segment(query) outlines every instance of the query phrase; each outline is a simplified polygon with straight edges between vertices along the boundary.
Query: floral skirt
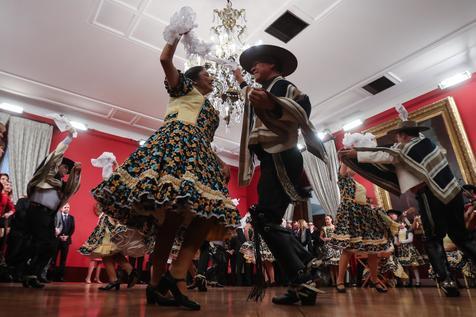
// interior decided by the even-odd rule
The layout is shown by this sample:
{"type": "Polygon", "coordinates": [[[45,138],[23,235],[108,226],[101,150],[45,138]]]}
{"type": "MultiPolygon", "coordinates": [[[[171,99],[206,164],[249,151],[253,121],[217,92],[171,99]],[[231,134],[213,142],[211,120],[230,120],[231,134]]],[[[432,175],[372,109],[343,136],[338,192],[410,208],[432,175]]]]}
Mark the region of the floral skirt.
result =
{"type": "Polygon", "coordinates": [[[382,211],[377,208],[371,208],[370,206],[357,204],[353,202],[343,200],[340,205],[337,211],[335,228],[330,245],[341,250],[345,249],[351,251],[356,251],[370,253],[376,253],[387,250],[391,247],[391,243],[388,237],[390,236],[388,226],[379,214],[382,211]]]}
{"type": "MultiPolygon", "coordinates": [[[[254,245],[255,245],[253,241],[247,241],[241,246],[240,250],[247,263],[256,263],[255,254],[255,249],[254,245]]],[[[273,262],[276,260],[275,259],[271,252],[269,248],[262,238],[260,240],[260,250],[261,258],[263,262],[273,262]]]]}
{"type": "MultiPolygon", "coordinates": [[[[454,251],[446,251],[447,259],[451,270],[456,271],[461,271],[463,275],[469,278],[476,278],[476,267],[471,260],[467,259],[461,251],[456,250],[454,251]]],[[[435,279],[436,279],[436,275],[433,270],[432,266],[430,264],[429,271],[429,277],[435,279]]]]}
{"type": "Polygon", "coordinates": [[[323,254],[324,264],[328,265],[332,265],[336,266],[339,265],[339,262],[341,254],[341,250],[338,249],[334,247],[329,243],[325,243],[323,246],[323,254]]]}
{"type": "Polygon", "coordinates": [[[225,227],[235,227],[239,224],[240,217],[236,207],[230,199],[226,183],[215,155],[212,150],[206,134],[197,126],[179,121],[172,121],[165,124],[140,147],[114,172],[110,178],[104,181],[92,190],[93,196],[101,206],[104,212],[128,227],[137,228],[147,232],[154,228],[153,223],[161,223],[165,216],[165,212],[181,210],[193,216],[209,219],[219,226],[212,226],[221,233],[226,233],[225,227]]]}
{"type": "Polygon", "coordinates": [[[398,258],[398,259],[402,266],[421,266],[425,264],[425,261],[416,248],[412,243],[407,243],[397,246],[398,258]]]}

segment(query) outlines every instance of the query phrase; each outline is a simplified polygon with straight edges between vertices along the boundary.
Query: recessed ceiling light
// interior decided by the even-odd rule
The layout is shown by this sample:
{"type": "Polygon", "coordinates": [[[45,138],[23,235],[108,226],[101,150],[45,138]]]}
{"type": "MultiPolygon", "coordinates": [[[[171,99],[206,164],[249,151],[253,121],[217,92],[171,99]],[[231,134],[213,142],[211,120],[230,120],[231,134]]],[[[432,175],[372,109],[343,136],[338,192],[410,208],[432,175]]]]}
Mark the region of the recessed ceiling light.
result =
{"type": "Polygon", "coordinates": [[[12,112],[17,113],[23,113],[23,107],[14,105],[7,103],[1,103],[0,105],[0,109],[1,109],[12,112]]]}
{"type": "Polygon", "coordinates": [[[452,76],[440,82],[438,86],[439,86],[440,89],[445,89],[452,86],[456,85],[471,78],[471,74],[469,71],[465,71],[465,72],[452,76]]]}
{"type": "Polygon", "coordinates": [[[359,126],[363,123],[361,119],[357,119],[357,120],[352,121],[343,126],[343,130],[346,131],[352,130],[353,129],[359,126]]]}
{"type": "Polygon", "coordinates": [[[74,121],[70,121],[70,123],[75,129],[84,131],[88,130],[87,126],[84,124],[80,122],[74,121]]]}

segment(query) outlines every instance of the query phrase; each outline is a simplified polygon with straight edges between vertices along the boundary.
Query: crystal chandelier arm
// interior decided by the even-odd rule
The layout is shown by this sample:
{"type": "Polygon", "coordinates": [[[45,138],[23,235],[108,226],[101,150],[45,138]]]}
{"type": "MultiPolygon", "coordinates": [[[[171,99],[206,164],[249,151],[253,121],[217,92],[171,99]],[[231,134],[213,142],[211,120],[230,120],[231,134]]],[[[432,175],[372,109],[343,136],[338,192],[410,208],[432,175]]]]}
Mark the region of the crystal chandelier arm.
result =
{"type": "Polygon", "coordinates": [[[173,57],[175,53],[178,44],[180,40],[180,37],[175,40],[173,44],[171,45],[167,43],[163,49],[160,57],[160,61],[165,74],[165,76],[170,88],[175,88],[179,83],[179,74],[177,69],[173,63],[173,57]]]}

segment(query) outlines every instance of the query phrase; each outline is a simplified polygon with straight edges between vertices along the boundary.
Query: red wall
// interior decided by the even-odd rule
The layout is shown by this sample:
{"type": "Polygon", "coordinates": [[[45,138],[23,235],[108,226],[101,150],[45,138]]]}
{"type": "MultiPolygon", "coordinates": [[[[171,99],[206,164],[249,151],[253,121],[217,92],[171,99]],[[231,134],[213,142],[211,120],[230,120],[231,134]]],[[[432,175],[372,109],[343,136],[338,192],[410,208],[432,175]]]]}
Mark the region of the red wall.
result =
{"type": "MultiPolygon", "coordinates": [[[[94,131],[79,133],[78,137],[70,144],[65,156],[75,161],[82,163],[82,167],[81,186],[78,192],[70,199],[71,213],[75,218],[76,228],[71,244],[66,266],[85,267],[89,264],[89,259],[76,251],[91,233],[97,222],[97,218],[93,211],[94,201],[89,191],[96,186],[101,180],[101,169],[93,167],[90,162],[91,158],[96,158],[105,151],[113,152],[120,163],[124,160],[138,147],[137,142],[112,136],[94,131]]],[[[65,134],[55,129],[53,136],[51,148],[54,149],[59,142],[63,140],[65,134]]]]}
{"type": "MultiPolygon", "coordinates": [[[[461,117],[470,143],[473,151],[476,149],[476,79],[476,72],[471,79],[464,83],[451,89],[444,90],[436,89],[418,97],[408,101],[403,104],[410,113],[422,107],[445,98],[449,96],[453,97],[461,117]]],[[[365,120],[363,127],[362,125],[358,130],[364,130],[397,117],[397,113],[393,108],[365,120]]],[[[366,187],[368,196],[375,199],[375,194],[373,184],[358,176],[357,180],[366,187]]],[[[335,133],[336,141],[336,145],[339,149],[342,145],[343,131],[335,133]]]]}

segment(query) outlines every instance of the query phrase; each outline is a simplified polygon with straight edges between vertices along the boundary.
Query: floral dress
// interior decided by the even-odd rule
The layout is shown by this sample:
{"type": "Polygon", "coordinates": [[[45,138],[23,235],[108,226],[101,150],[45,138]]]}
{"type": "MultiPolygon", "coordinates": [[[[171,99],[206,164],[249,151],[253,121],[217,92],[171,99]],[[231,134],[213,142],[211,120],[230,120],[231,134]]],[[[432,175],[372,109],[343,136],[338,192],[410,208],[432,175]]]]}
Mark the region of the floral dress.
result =
{"type": "Polygon", "coordinates": [[[391,241],[387,238],[391,236],[390,229],[381,216],[384,212],[379,208],[373,208],[366,202],[365,191],[362,185],[358,184],[352,177],[339,175],[338,183],[341,195],[341,202],[338,208],[336,217],[335,230],[332,236],[331,245],[342,250],[357,251],[369,253],[377,253],[391,248],[391,241]],[[358,188],[361,193],[356,193],[358,188]]]}
{"type": "MultiPolygon", "coordinates": [[[[228,189],[219,164],[211,146],[215,131],[219,124],[219,114],[205,97],[195,123],[189,123],[178,119],[178,113],[169,113],[164,120],[165,124],[161,127],[118,168],[114,172],[110,178],[104,181],[92,190],[93,196],[99,203],[105,213],[127,226],[140,229],[155,228],[150,223],[163,221],[166,211],[184,212],[189,216],[209,219],[216,224],[211,231],[217,234],[208,235],[214,237],[225,233],[227,228],[239,226],[239,213],[229,197],[228,189]]],[[[176,88],[171,88],[165,83],[169,95],[177,100],[188,95],[194,89],[191,81],[179,72],[179,83],[176,88]]]]}
{"type": "MultiPolygon", "coordinates": [[[[330,241],[325,241],[323,245],[323,249],[324,257],[323,257],[325,265],[335,265],[333,266],[339,265],[340,255],[341,257],[341,251],[331,245],[330,241]]],[[[333,234],[334,230],[334,227],[328,226],[324,226],[322,229],[325,238],[331,238],[333,234]]]]}
{"type": "Polygon", "coordinates": [[[98,223],[91,234],[88,238],[86,242],[79,248],[79,252],[84,255],[93,257],[94,258],[101,258],[106,256],[110,256],[120,252],[120,251],[116,244],[111,241],[111,234],[118,226],[118,224],[111,220],[108,216],[103,213],[99,218],[98,223]]]}
{"type": "MultiPolygon", "coordinates": [[[[402,266],[406,267],[409,266],[421,266],[425,265],[425,261],[416,248],[412,242],[402,242],[398,245],[396,245],[396,250],[398,255],[398,259],[402,266]]],[[[401,229],[398,234],[398,238],[400,241],[404,241],[408,240],[409,234],[413,235],[412,231],[407,231],[407,229],[401,229]]]]}
{"type": "MultiPolygon", "coordinates": [[[[255,253],[256,255],[255,245],[253,237],[254,232],[250,228],[249,232],[250,240],[243,243],[240,249],[240,253],[242,253],[247,263],[251,263],[256,264],[255,253]]],[[[262,237],[260,235],[260,250],[261,258],[263,262],[274,262],[275,259],[271,252],[269,248],[262,237]]]]}

